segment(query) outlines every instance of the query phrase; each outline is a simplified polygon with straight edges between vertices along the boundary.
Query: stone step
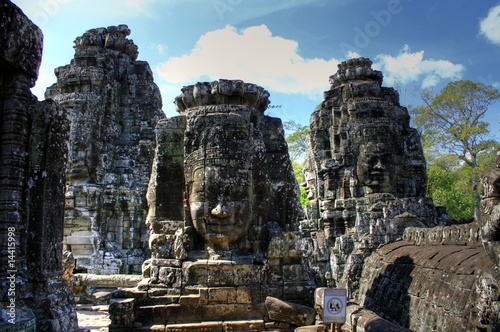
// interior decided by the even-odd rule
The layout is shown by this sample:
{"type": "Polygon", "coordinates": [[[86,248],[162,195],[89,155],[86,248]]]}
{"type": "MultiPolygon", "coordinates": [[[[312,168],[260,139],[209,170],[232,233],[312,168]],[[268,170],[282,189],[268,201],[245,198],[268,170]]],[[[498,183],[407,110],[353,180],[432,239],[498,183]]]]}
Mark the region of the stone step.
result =
{"type": "MultiPolygon", "coordinates": [[[[195,323],[160,324],[140,326],[125,328],[116,328],[110,327],[108,332],[118,332],[133,331],[137,332],[142,331],[167,332],[240,332],[258,332],[266,330],[266,323],[262,320],[242,320],[240,321],[207,321],[195,323]]],[[[273,331],[285,331],[289,330],[289,327],[282,326],[282,328],[274,328],[273,331]]]]}
{"type": "Polygon", "coordinates": [[[160,305],[140,306],[136,308],[136,317],[135,321],[146,325],[168,323],[197,323],[205,321],[228,320],[234,320],[235,316],[239,320],[257,320],[265,317],[265,313],[254,306],[246,304],[221,304],[201,305],[197,304],[191,305],[185,302],[184,304],[174,304],[160,305]]]}
{"type": "Polygon", "coordinates": [[[109,304],[111,299],[113,295],[113,292],[111,291],[99,291],[92,294],[93,302],[93,303],[103,305],[109,304]]]}
{"type": "Polygon", "coordinates": [[[134,288],[127,288],[125,289],[118,289],[113,292],[113,300],[120,300],[124,299],[131,298],[135,299],[138,306],[145,305],[143,306],[158,305],[164,305],[168,304],[179,303],[180,295],[155,295],[158,294],[163,294],[145,291],[140,291],[134,288]]]}

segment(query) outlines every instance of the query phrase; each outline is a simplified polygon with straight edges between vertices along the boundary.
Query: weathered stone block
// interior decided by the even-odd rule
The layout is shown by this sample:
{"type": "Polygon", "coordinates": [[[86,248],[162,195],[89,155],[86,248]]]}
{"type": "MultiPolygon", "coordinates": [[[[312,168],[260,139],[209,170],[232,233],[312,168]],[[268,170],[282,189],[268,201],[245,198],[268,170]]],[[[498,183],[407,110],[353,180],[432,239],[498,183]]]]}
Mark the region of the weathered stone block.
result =
{"type": "Polygon", "coordinates": [[[287,281],[283,283],[283,295],[282,299],[304,305],[309,306],[313,306],[313,302],[314,292],[316,288],[316,285],[311,283],[306,284],[302,281],[290,282],[292,281],[287,281]]]}
{"type": "Polygon", "coordinates": [[[265,305],[270,319],[288,323],[297,326],[311,325],[314,321],[316,312],[313,308],[288,302],[285,302],[273,297],[267,297],[265,301],[265,305]]]}
{"type": "Polygon", "coordinates": [[[132,327],[136,317],[135,307],[135,303],[136,299],[131,299],[113,300],[109,307],[109,311],[111,322],[111,326],[122,327],[132,327]]]}
{"type": "Polygon", "coordinates": [[[160,267],[159,269],[158,282],[175,288],[180,288],[182,283],[182,270],[178,268],[164,267],[160,267]]]}
{"type": "Polygon", "coordinates": [[[262,266],[255,265],[241,264],[229,261],[199,261],[195,262],[184,262],[183,267],[187,285],[196,285],[196,284],[213,287],[216,286],[230,286],[247,285],[259,283],[262,277],[262,266]]]}
{"type": "Polygon", "coordinates": [[[308,326],[304,326],[295,328],[294,331],[297,332],[322,332],[327,331],[327,327],[324,325],[310,325],[308,326]]]}
{"type": "Polygon", "coordinates": [[[292,264],[288,265],[283,265],[283,274],[285,277],[285,281],[305,281],[310,280],[309,273],[304,265],[300,264],[292,264]]]}
{"type": "Polygon", "coordinates": [[[248,332],[253,331],[257,332],[264,331],[265,329],[265,324],[263,320],[251,320],[247,321],[227,321],[223,322],[223,332],[244,331],[248,332]]]}
{"type": "Polygon", "coordinates": [[[242,304],[251,304],[252,302],[252,292],[251,288],[239,286],[239,287],[236,288],[237,293],[236,294],[236,299],[237,303],[242,304]]]}
{"type": "Polygon", "coordinates": [[[137,308],[136,313],[135,319],[145,325],[165,324],[167,320],[167,306],[162,304],[163,305],[157,305],[141,306],[137,308]]]}
{"type": "Polygon", "coordinates": [[[204,322],[202,323],[194,323],[172,324],[168,324],[167,329],[168,331],[177,332],[219,332],[223,330],[223,322],[204,322]]]}
{"type": "Polygon", "coordinates": [[[208,304],[216,304],[220,303],[227,304],[242,303],[237,300],[237,287],[213,287],[208,289],[208,304]]]}
{"type": "Polygon", "coordinates": [[[190,307],[198,306],[200,303],[200,296],[195,294],[190,294],[192,295],[182,295],[179,299],[179,304],[181,304],[183,306],[192,306],[190,307]]]}

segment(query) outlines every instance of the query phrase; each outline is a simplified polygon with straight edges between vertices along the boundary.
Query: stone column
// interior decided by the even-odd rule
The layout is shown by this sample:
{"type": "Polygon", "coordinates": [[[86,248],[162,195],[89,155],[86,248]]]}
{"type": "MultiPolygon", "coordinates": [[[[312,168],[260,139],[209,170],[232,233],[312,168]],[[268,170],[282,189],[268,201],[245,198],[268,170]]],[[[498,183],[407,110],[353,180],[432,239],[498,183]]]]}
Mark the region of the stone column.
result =
{"type": "Polygon", "coordinates": [[[68,129],[64,127],[65,116],[50,103],[37,104],[36,98],[30,92],[38,75],[42,51],[42,32],[11,1],[1,1],[0,6],[0,103],[1,130],[0,159],[0,262],[0,292],[1,316],[0,331],[76,331],[78,327],[72,296],[61,276],[61,250],[63,217],[65,152],[68,129]]]}
{"type": "Polygon", "coordinates": [[[28,126],[28,110],[32,98],[30,90],[36,79],[41,58],[42,42],[42,32],[30,22],[16,6],[9,2],[2,1],[0,5],[0,15],[2,23],[0,30],[0,102],[1,128],[0,135],[1,139],[0,154],[0,235],[2,239],[0,246],[0,299],[2,306],[2,317],[6,322],[0,324],[0,330],[13,327],[19,330],[33,331],[35,327],[35,320],[32,310],[26,307],[25,299],[28,293],[26,256],[27,250],[27,225],[24,213],[24,205],[25,201],[24,192],[26,181],[25,174],[27,166],[28,126]]]}

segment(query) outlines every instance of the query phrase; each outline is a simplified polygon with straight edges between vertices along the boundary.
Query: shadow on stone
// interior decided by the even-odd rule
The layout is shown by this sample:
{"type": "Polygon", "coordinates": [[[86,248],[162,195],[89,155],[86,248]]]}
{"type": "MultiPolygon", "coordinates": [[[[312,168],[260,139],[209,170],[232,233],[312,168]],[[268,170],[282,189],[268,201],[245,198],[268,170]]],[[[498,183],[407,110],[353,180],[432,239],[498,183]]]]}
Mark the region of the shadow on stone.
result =
{"type": "Polygon", "coordinates": [[[393,263],[387,266],[379,276],[375,279],[371,288],[366,294],[365,303],[365,308],[376,312],[382,317],[405,327],[409,327],[410,298],[408,291],[413,279],[412,272],[415,267],[413,259],[407,256],[403,256],[395,259],[393,263]]]}

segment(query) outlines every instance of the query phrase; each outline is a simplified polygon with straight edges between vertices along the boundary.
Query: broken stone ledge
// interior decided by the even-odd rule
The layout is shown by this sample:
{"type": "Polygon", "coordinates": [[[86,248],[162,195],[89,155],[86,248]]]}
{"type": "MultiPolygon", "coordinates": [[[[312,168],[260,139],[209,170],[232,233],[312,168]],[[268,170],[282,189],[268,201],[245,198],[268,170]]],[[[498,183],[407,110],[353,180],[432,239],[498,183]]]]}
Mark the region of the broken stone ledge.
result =
{"type": "Polygon", "coordinates": [[[70,286],[77,286],[81,287],[83,286],[97,288],[102,288],[135,287],[142,279],[142,275],[126,275],[122,274],[110,275],[83,274],[82,274],[74,274],[71,278],[70,286]]]}
{"type": "Polygon", "coordinates": [[[358,305],[349,305],[346,309],[346,322],[343,328],[350,331],[355,332],[363,332],[367,331],[374,332],[410,332],[411,330],[400,326],[389,321],[379,316],[372,311],[363,308],[358,305]]]}

